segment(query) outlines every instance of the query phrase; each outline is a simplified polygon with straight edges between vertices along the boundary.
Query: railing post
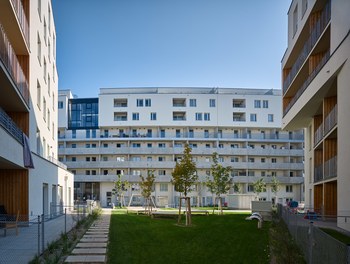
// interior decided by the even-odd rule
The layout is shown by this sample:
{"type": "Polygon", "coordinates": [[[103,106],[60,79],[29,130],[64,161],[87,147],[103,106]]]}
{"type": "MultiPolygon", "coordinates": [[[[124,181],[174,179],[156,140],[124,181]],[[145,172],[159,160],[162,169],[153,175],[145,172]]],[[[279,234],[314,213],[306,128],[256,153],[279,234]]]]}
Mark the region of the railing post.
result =
{"type": "Polygon", "coordinates": [[[38,256],[40,256],[40,215],[38,215],[38,256]]]}
{"type": "Polygon", "coordinates": [[[65,235],[67,231],[66,232],[67,222],[67,209],[66,207],[64,212],[65,218],[65,235]]]}
{"type": "Polygon", "coordinates": [[[42,214],[42,252],[44,252],[44,247],[45,235],[44,220],[44,214],[42,214]]]}

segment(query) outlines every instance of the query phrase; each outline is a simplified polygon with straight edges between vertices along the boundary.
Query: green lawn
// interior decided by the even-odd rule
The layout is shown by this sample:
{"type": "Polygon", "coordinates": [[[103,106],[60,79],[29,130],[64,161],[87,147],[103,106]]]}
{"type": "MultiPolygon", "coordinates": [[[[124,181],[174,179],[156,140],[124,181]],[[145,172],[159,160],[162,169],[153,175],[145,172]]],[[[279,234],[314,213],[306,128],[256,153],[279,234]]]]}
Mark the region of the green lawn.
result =
{"type": "Polygon", "coordinates": [[[193,227],[177,226],[175,219],[153,219],[145,215],[127,214],[121,211],[114,211],[111,218],[110,235],[110,240],[108,250],[108,263],[164,263],[168,264],[173,263],[199,263],[203,264],[208,263],[269,263],[268,232],[270,224],[266,221],[262,229],[257,229],[257,221],[245,221],[246,214],[229,214],[221,216],[216,215],[202,216],[193,216],[193,227]]]}

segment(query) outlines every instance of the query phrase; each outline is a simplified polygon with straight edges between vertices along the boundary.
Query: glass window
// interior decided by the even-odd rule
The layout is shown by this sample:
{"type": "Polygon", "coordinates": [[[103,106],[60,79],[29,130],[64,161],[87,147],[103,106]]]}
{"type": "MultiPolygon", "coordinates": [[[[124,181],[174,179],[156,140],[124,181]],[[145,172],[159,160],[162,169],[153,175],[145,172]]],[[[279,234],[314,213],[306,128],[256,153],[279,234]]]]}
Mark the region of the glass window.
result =
{"type": "Polygon", "coordinates": [[[137,107],[143,107],[143,99],[137,99],[137,107]]]}
{"type": "Polygon", "coordinates": [[[210,121],[210,113],[204,113],[204,120],[206,121],[210,121]]]}
{"type": "Polygon", "coordinates": [[[151,107],[151,99],[145,99],[145,106],[147,107],[151,107]]]}
{"type": "Polygon", "coordinates": [[[254,100],[254,108],[261,108],[261,101],[259,100],[254,100]]]}
{"type": "Polygon", "coordinates": [[[214,99],[209,99],[209,106],[212,107],[216,107],[216,100],[214,99]]]}
{"type": "Polygon", "coordinates": [[[201,121],[202,119],[202,113],[197,113],[195,114],[195,118],[197,121],[201,121]]]}
{"type": "Polygon", "coordinates": [[[268,108],[268,100],[263,100],[263,108],[268,108]]]}
{"type": "Polygon", "coordinates": [[[58,109],[62,109],[63,107],[63,101],[58,101],[58,109]]]}
{"type": "Polygon", "coordinates": [[[272,114],[268,114],[268,122],[274,122],[274,115],[272,114]]]}
{"type": "Polygon", "coordinates": [[[196,107],[196,99],[190,99],[190,107],[196,107]]]}
{"type": "Polygon", "coordinates": [[[132,120],[139,120],[139,113],[132,113],[132,120]]]}
{"type": "Polygon", "coordinates": [[[157,114],[155,112],[151,112],[150,115],[150,119],[153,120],[157,120],[157,114]]]}
{"type": "Polygon", "coordinates": [[[161,183],[160,186],[160,191],[162,191],[167,192],[168,190],[168,184],[166,183],[161,183]]]}
{"type": "Polygon", "coordinates": [[[252,122],[256,122],[257,120],[257,114],[250,114],[250,121],[252,122]]]}

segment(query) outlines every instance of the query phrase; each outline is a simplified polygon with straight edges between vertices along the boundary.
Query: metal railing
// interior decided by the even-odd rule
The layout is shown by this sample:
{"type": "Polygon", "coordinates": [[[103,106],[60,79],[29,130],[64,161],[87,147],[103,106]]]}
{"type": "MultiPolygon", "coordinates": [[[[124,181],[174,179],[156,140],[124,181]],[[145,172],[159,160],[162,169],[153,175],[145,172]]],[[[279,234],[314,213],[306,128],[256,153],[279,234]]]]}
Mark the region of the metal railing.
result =
{"type": "Polygon", "coordinates": [[[324,177],[325,179],[329,179],[337,176],[337,156],[335,156],[325,162],[324,166],[325,170],[324,177]]]}
{"type": "Polygon", "coordinates": [[[23,145],[23,133],[22,131],[16,124],[7,114],[0,106],[0,125],[11,135],[21,144],[23,145]]]}
{"type": "Polygon", "coordinates": [[[298,57],[291,68],[289,73],[286,77],[283,83],[283,93],[285,94],[289,87],[292,82],[302,66],[307,58],[308,58],[309,54],[314,47],[330,20],[331,16],[331,6],[329,1],[324,8],[321,15],[319,19],[314,26],[307,41],[305,42],[303,47],[298,57]]]}
{"type": "Polygon", "coordinates": [[[314,182],[322,181],[323,179],[323,164],[319,165],[314,167],[314,182]]]}
{"type": "Polygon", "coordinates": [[[13,5],[19,22],[25,39],[28,46],[28,48],[30,44],[29,39],[29,33],[30,35],[28,19],[27,18],[21,0],[11,0],[11,1],[13,5]]]}
{"type": "Polygon", "coordinates": [[[317,129],[315,133],[314,134],[314,146],[315,146],[322,140],[323,136],[323,122],[317,129]]]}
{"type": "Polygon", "coordinates": [[[18,91],[22,96],[28,107],[29,105],[29,88],[28,81],[24,73],[11,44],[7,37],[3,28],[0,23],[0,59],[5,66],[9,74],[12,78],[15,84],[18,91]]]}
{"type": "MultiPolygon", "coordinates": [[[[312,214],[305,211],[301,214],[294,210],[290,210],[289,207],[278,204],[278,216],[283,219],[287,226],[290,233],[298,246],[304,254],[305,259],[307,263],[350,263],[350,253],[349,246],[332,237],[319,228],[326,228],[337,229],[336,224],[334,221],[334,216],[328,216],[315,213],[312,214]]],[[[340,216],[347,219],[350,216],[340,216]]],[[[309,211],[315,212],[316,210],[310,210],[309,211]]]]}
{"type": "Polygon", "coordinates": [[[324,134],[327,134],[337,123],[337,103],[332,110],[329,113],[326,117],[324,123],[324,134]]]}
{"type": "Polygon", "coordinates": [[[327,50],[325,54],[319,63],[298,90],[297,92],[291,100],[286,107],[283,112],[283,116],[284,116],[288,113],[291,108],[303,93],[322,68],[327,62],[329,60],[330,56],[330,50],[327,50]]]}

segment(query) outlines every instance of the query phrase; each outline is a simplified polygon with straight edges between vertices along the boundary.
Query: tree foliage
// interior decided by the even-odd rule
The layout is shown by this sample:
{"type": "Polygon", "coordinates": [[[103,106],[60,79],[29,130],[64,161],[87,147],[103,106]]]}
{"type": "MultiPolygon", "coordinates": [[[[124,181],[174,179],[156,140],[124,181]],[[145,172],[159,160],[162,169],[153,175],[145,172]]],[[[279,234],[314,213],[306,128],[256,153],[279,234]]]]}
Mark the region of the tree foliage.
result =
{"type": "Polygon", "coordinates": [[[218,197],[219,201],[219,208],[222,215],[222,199],[221,195],[226,193],[230,190],[232,183],[231,176],[230,178],[230,173],[232,169],[233,168],[229,166],[227,167],[222,166],[218,161],[218,153],[214,152],[212,156],[213,160],[213,163],[211,167],[211,171],[212,177],[207,176],[206,182],[206,186],[209,188],[210,192],[214,194],[218,197]]]}
{"type": "Polygon", "coordinates": [[[114,188],[112,190],[112,194],[117,196],[118,200],[118,206],[122,207],[122,201],[123,191],[127,190],[125,188],[128,182],[126,180],[122,180],[120,174],[117,175],[117,179],[114,183],[114,188]]]}
{"type": "Polygon", "coordinates": [[[259,199],[259,195],[260,193],[265,191],[266,189],[266,183],[265,183],[263,178],[260,178],[260,179],[256,181],[253,185],[254,187],[254,191],[257,195],[258,200],[259,199]]]}
{"type": "MultiPolygon", "coordinates": [[[[196,165],[192,158],[191,149],[188,144],[186,144],[184,150],[183,156],[180,162],[176,162],[175,168],[172,173],[172,178],[171,183],[175,186],[175,190],[178,192],[183,193],[185,201],[186,213],[186,225],[191,225],[191,214],[190,197],[187,196],[190,192],[194,190],[195,185],[198,180],[198,177],[196,171],[196,165]]],[[[181,219],[181,198],[180,196],[179,214],[178,223],[181,219]]]]}
{"type": "Polygon", "coordinates": [[[146,178],[141,175],[140,176],[141,180],[140,185],[141,190],[141,194],[145,199],[146,203],[145,210],[147,210],[149,215],[152,209],[151,204],[151,198],[153,186],[155,181],[154,170],[148,170],[147,172],[147,176],[146,178]]]}
{"type": "Polygon", "coordinates": [[[275,200],[276,205],[277,203],[277,194],[279,190],[280,186],[280,183],[276,177],[277,176],[273,176],[271,182],[271,189],[272,193],[274,193],[276,199],[275,200]]]}

